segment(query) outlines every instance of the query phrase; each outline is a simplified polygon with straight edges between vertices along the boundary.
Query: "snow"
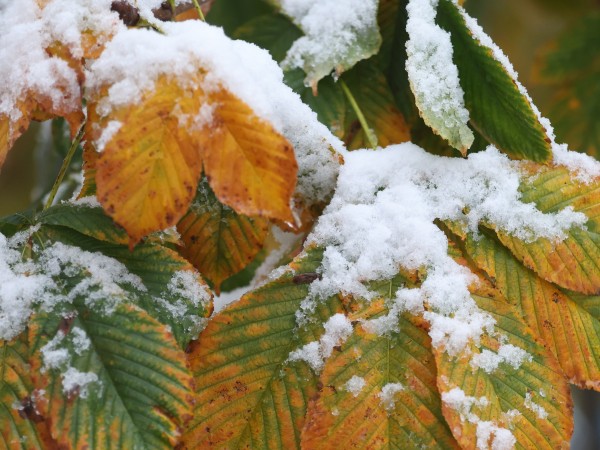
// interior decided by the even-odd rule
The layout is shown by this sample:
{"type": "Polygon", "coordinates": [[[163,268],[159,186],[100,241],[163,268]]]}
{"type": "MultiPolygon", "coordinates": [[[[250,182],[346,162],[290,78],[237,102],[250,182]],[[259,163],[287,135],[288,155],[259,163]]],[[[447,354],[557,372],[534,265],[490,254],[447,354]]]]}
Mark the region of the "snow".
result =
{"type": "MultiPolygon", "coordinates": [[[[489,400],[485,397],[478,397],[467,396],[464,391],[456,387],[448,391],[442,393],[442,400],[445,405],[458,412],[461,422],[467,421],[476,425],[477,449],[484,450],[490,448],[489,443],[491,440],[491,450],[508,450],[514,448],[516,443],[516,439],[510,430],[499,426],[491,421],[483,421],[472,410],[473,407],[480,408],[486,408],[489,404],[489,400]]],[[[514,410],[510,413],[514,415],[514,410]]]]}
{"type": "Polygon", "coordinates": [[[90,372],[82,372],[70,366],[62,375],[62,382],[63,390],[66,394],[71,395],[77,391],[79,398],[87,398],[89,393],[88,386],[93,383],[101,386],[101,384],[96,373],[90,372]]]}
{"type": "Polygon", "coordinates": [[[364,378],[354,375],[345,383],[344,388],[347,391],[351,393],[354,397],[358,397],[358,396],[365,386],[366,382],[364,378]]]}
{"type": "Polygon", "coordinates": [[[112,120],[107,123],[106,127],[102,131],[99,137],[95,142],[95,147],[96,151],[101,152],[103,151],[106,145],[121,128],[124,124],[121,122],[116,120],[112,120]]]}
{"type": "Polygon", "coordinates": [[[114,259],[97,252],[90,252],[58,242],[40,247],[34,245],[33,249],[37,256],[37,260],[22,258],[20,249],[40,227],[36,226],[15,235],[9,239],[0,233],[0,339],[10,340],[23,330],[33,309],[39,305],[44,311],[49,311],[62,302],[70,303],[80,296],[84,298],[88,306],[98,306],[107,314],[120,302],[127,297],[132,298],[136,292],[145,292],[146,288],[139,277],[129,272],[123,264],[114,259]]]}
{"type": "Polygon", "coordinates": [[[381,403],[384,407],[386,411],[391,412],[395,407],[395,401],[394,396],[399,392],[405,390],[404,386],[400,383],[388,383],[382,387],[381,391],[378,395],[381,403]]]}
{"type": "Polygon", "coordinates": [[[67,348],[58,346],[62,343],[65,337],[65,333],[59,330],[56,335],[40,349],[43,361],[42,372],[43,372],[49,369],[59,369],[70,362],[70,356],[67,348]]]}
{"type": "Polygon", "coordinates": [[[41,9],[35,0],[8,1],[0,13],[0,61],[11,61],[0,65],[0,115],[7,114],[13,122],[23,114],[17,108],[18,103],[26,98],[28,91],[37,101],[47,99],[54,108],[66,111],[73,111],[80,107],[80,90],[76,73],[65,60],[48,55],[46,49],[55,42],[61,42],[76,59],[84,55],[81,43],[83,32],[87,30],[97,37],[100,44],[124,26],[119,20],[117,15],[110,11],[110,0],[51,0],[41,9]]]}
{"type": "Polygon", "coordinates": [[[313,83],[330,74],[334,69],[339,73],[339,68],[348,65],[347,60],[352,60],[360,47],[366,39],[381,39],[376,35],[371,37],[370,33],[377,33],[377,17],[378,1],[374,0],[280,0],[282,12],[290,17],[305,34],[294,42],[281,65],[285,68],[303,67],[308,75],[307,80],[313,83]]]}
{"type": "Polygon", "coordinates": [[[548,415],[547,411],[542,406],[538,404],[533,401],[533,397],[531,392],[527,392],[525,396],[524,403],[525,407],[533,411],[539,419],[547,419],[548,415]]]}
{"type": "Polygon", "coordinates": [[[519,170],[520,163],[511,161],[491,146],[486,151],[470,155],[467,159],[436,157],[409,142],[374,151],[362,150],[347,154],[339,176],[336,194],[308,238],[307,244],[325,248],[320,278],[311,284],[309,297],[303,301],[298,317],[300,324],[305,322],[318,301],[339,293],[370,299],[375,295],[363,283],[373,280],[392,279],[401,269],[426,271],[427,276],[419,289],[401,289],[396,293],[390,316],[365,325],[381,335],[396,330],[398,314],[404,311],[420,314],[430,323],[430,334],[434,347],[442,346],[451,355],[458,353],[471,341],[477,343],[482,333],[493,331],[494,321],[490,315],[479,310],[470,295],[469,287],[477,278],[449,256],[446,235],[433,223],[436,219],[459,221],[467,230],[476,233],[479,222],[489,222],[498,229],[528,242],[543,237],[556,241],[563,239],[570,228],[583,226],[587,217],[568,208],[553,214],[545,214],[536,209],[535,205],[522,203],[518,189],[522,176],[519,170]],[[426,301],[428,305],[428,312],[423,306],[426,301]]]}
{"type": "Polygon", "coordinates": [[[471,366],[475,368],[480,368],[487,373],[491,373],[495,371],[502,362],[510,365],[517,370],[525,360],[530,361],[532,360],[532,356],[522,349],[510,344],[505,344],[500,346],[497,352],[493,352],[484,348],[481,353],[473,355],[470,362],[471,366]]]}
{"type": "Polygon", "coordinates": [[[306,361],[315,372],[320,372],[324,365],[324,360],[328,358],[332,354],[334,347],[340,345],[346,341],[353,331],[352,324],[344,314],[337,313],[330,318],[324,325],[325,333],[321,336],[320,340],[311,342],[298,349],[291,352],[288,358],[289,362],[298,361],[306,361]]]}
{"type": "Polygon", "coordinates": [[[71,336],[74,348],[75,354],[81,355],[90,348],[91,342],[87,335],[87,333],[82,329],[78,327],[74,327],[71,331],[72,336],[71,336]]]}
{"type": "Polygon", "coordinates": [[[406,68],[416,103],[425,122],[437,133],[449,141],[453,147],[465,151],[473,144],[474,136],[468,125],[469,113],[464,104],[464,93],[460,85],[458,71],[452,60],[453,50],[449,33],[441,29],[435,22],[438,0],[410,0],[407,6],[408,18],[406,29],[410,38],[406,44],[407,55],[406,68]]]}
{"type": "MultiPolygon", "coordinates": [[[[257,116],[271,124],[275,129],[288,139],[294,148],[299,167],[297,193],[308,205],[326,200],[332,194],[339,164],[334,151],[343,152],[343,145],[324,125],[319,122],[315,113],[301,101],[299,96],[283,83],[283,73],[267,51],[247,42],[231,40],[218,28],[199,21],[188,21],[177,23],[161,23],[165,35],[143,29],[124,30],[115,36],[98,59],[92,63],[86,73],[86,88],[89,95],[94,97],[102,86],[109,86],[108,95],[98,105],[98,113],[104,117],[117,108],[140,101],[144,92],[151,91],[160,77],[176,78],[181,85],[192,88],[199,85],[205,92],[225,88],[249,105],[257,116]],[[210,42],[210,45],[190,45],[190,42],[210,42]],[[203,79],[199,81],[199,74],[204,74],[203,79]]],[[[210,106],[197,112],[199,124],[208,119],[210,106]]]]}

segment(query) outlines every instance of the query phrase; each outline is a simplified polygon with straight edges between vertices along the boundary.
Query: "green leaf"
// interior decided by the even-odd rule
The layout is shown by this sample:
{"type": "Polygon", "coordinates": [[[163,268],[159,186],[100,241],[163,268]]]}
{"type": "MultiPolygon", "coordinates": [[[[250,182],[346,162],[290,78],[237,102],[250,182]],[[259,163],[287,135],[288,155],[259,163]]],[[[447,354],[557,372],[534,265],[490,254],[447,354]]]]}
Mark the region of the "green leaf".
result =
{"type": "Polygon", "coordinates": [[[279,14],[266,14],[261,16],[255,17],[237,28],[233,34],[234,38],[244,40],[255,44],[269,51],[274,59],[279,62],[284,59],[287,52],[295,40],[302,36],[301,30],[294,25],[288,18],[279,14]]]}
{"type": "Polygon", "coordinates": [[[53,437],[66,448],[120,449],[124,448],[155,449],[171,449],[178,442],[183,425],[191,418],[193,380],[186,366],[186,357],[167,328],[135,305],[120,304],[107,314],[102,308],[86,306],[85,298],[80,297],[73,305],[65,306],[60,313],[40,313],[32,319],[29,334],[34,354],[33,361],[37,387],[44,390],[45,405],[40,405],[50,422],[53,437]],[[62,358],[55,357],[62,351],[62,358]]]}
{"type": "Polygon", "coordinates": [[[268,232],[269,221],[260,217],[250,217],[238,214],[234,210],[219,202],[206,181],[202,181],[199,186],[196,197],[185,216],[180,220],[177,227],[184,245],[180,249],[181,253],[215,286],[215,291],[219,294],[221,284],[224,280],[241,271],[248,265],[262,248],[268,232]]]}
{"type": "Polygon", "coordinates": [[[36,234],[42,240],[59,241],[65,244],[78,247],[85,251],[98,253],[114,259],[125,266],[129,272],[139,277],[145,290],[141,291],[128,289],[129,301],[134,302],[156,319],[169,326],[181,348],[185,349],[189,342],[197,337],[212,309],[212,295],[204,282],[189,262],[180,256],[173,250],[153,242],[142,243],[130,251],[127,245],[122,245],[100,241],[67,228],[46,226],[41,228],[40,232],[36,234]]]}
{"type": "Polygon", "coordinates": [[[42,212],[37,218],[39,222],[47,225],[64,226],[101,241],[122,244],[128,244],[129,240],[128,236],[124,229],[116,224],[104,211],[100,206],[77,205],[69,204],[58,204],[42,212]]]}
{"type": "Polygon", "coordinates": [[[301,274],[313,273],[320,264],[322,252],[312,249],[305,257],[291,265],[292,271],[287,272],[278,279],[249,294],[213,318],[192,348],[189,356],[197,385],[196,412],[184,440],[188,448],[218,447],[231,449],[248,448],[299,448],[300,435],[309,399],[316,393],[316,380],[307,364],[287,362],[290,353],[306,343],[316,340],[322,332],[321,323],[341,309],[336,296],[319,306],[315,314],[316,322],[299,329],[296,322],[296,313],[308,292],[308,285],[297,276],[301,274]]]}
{"type": "Polygon", "coordinates": [[[265,14],[269,14],[274,11],[274,7],[267,2],[262,0],[219,0],[212,5],[206,17],[206,21],[211,24],[223,27],[225,33],[229,36],[233,36],[236,29],[254,18],[265,14]]]}
{"type": "Polygon", "coordinates": [[[454,62],[459,69],[460,82],[464,92],[465,104],[470,114],[470,123],[488,141],[504,152],[514,157],[540,161],[547,161],[551,155],[550,139],[535,113],[531,101],[520,92],[515,81],[505,67],[495,57],[492,50],[479,40],[468,27],[465,19],[469,18],[460,7],[450,0],[440,0],[438,8],[437,21],[441,27],[450,32],[454,53],[454,62]]]}

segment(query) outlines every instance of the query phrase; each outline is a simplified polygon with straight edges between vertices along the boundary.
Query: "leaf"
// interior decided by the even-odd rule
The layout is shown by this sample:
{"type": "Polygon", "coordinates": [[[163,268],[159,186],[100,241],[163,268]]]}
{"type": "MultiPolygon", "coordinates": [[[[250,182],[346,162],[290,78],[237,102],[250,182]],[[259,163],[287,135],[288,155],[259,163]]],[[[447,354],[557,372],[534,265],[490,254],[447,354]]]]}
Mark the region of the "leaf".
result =
{"type": "Polygon", "coordinates": [[[301,30],[294,25],[288,18],[279,14],[265,14],[251,19],[235,30],[233,37],[237,39],[241,39],[255,44],[269,51],[274,59],[278,62],[284,59],[287,52],[295,40],[302,36],[301,30]]]}
{"type": "Polygon", "coordinates": [[[215,447],[232,449],[245,448],[299,448],[299,431],[302,427],[308,401],[316,392],[315,380],[308,366],[303,363],[287,363],[289,353],[303,344],[317,339],[322,329],[320,323],[339,310],[340,306],[335,296],[318,308],[316,313],[317,323],[308,324],[307,329],[298,329],[295,316],[308,291],[308,284],[294,283],[294,274],[312,273],[320,263],[321,252],[312,250],[302,259],[292,265],[293,271],[247,295],[212,319],[198,341],[193,344],[189,357],[197,386],[195,418],[183,439],[187,448],[202,448],[215,447]]]}
{"type": "Polygon", "coordinates": [[[588,294],[600,293],[600,180],[594,180],[588,184],[578,181],[564,168],[548,168],[530,165],[529,169],[530,179],[521,184],[522,201],[526,203],[533,202],[540,211],[551,214],[570,206],[575,211],[584,213],[589,219],[584,227],[573,227],[565,232],[567,236],[562,242],[554,242],[545,238],[540,238],[532,242],[526,242],[502,232],[497,232],[500,241],[527,267],[532,269],[542,278],[568,289],[588,294]]]}
{"type": "Polygon", "coordinates": [[[510,448],[514,446],[522,448],[554,449],[568,446],[573,427],[570,392],[561,370],[551,353],[535,340],[532,333],[503,298],[493,289],[481,285],[471,294],[479,308],[493,317],[496,321],[495,330],[500,334],[484,333],[479,344],[472,343],[462,352],[454,356],[447,355],[443,348],[434,348],[438,372],[438,386],[442,395],[443,413],[455,437],[463,448],[510,448]],[[491,363],[499,357],[499,365],[486,367],[486,362],[491,363]],[[473,365],[474,358],[482,358],[483,365],[473,365]],[[498,355],[508,356],[507,361],[498,355]]]}
{"type": "Polygon", "coordinates": [[[31,398],[33,391],[30,368],[28,364],[28,348],[25,334],[23,334],[9,342],[0,340],[0,447],[8,449],[33,449],[54,448],[56,444],[50,436],[45,422],[35,407],[35,403],[31,398]]]}
{"type": "MultiPolygon", "coordinates": [[[[346,73],[343,77],[365,117],[366,121],[373,130],[377,138],[378,146],[387,147],[388,145],[402,143],[410,140],[410,132],[403,116],[392,101],[392,94],[384,76],[374,64],[367,62],[357,64],[353,69],[346,73]]],[[[360,126],[356,115],[348,106],[347,121],[352,122],[346,127],[347,131],[344,138],[348,149],[369,148],[365,132],[360,126]]]]}
{"type": "Polygon", "coordinates": [[[32,320],[29,334],[35,351],[33,365],[36,371],[37,386],[44,389],[47,402],[44,413],[49,419],[53,437],[65,448],[82,448],[89,445],[94,448],[172,448],[178,441],[184,424],[191,416],[193,379],[186,366],[185,353],[179,349],[172,335],[165,326],[134,305],[119,304],[110,315],[85,306],[83,299],[64,311],[62,317],[57,314],[38,314],[32,320]],[[68,354],[68,360],[58,367],[43,369],[43,357],[53,350],[58,352],[62,349],[68,354]],[[80,344],[87,339],[87,346],[80,344]]]}
{"type": "MultiPolygon", "coordinates": [[[[184,91],[175,83],[162,78],[157,84],[154,91],[145,93],[138,104],[126,106],[114,111],[110,117],[111,121],[121,122],[121,126],[107,143],[96,163],[97,196],[104,209],[115,221],[126,229],[132,245],[151,232],[174,226],[185,213],[192,199],[202,170],[201,148],[181,126],[173,111],[177,104],[184,114],[197,111],[200,107],[193,108],[199,100],[192,96],[184,99],[184,91]]],[[[93,133],[94,122],[88,121],[88,134],[93,133]]]]}
{"type": "Polygon", "coordinates": [[[497,58],[491,48],[475,34],[466,20],[472,20],[462,9],[450,0],[440,0],[438,8],[437,21],[441,27],[450,32],[454,54],[454,62],[458,68],[461,85],[464,91],[465,104],[470,114],[470,123],[485,139],[493,144],[499,149],[514,157],[540,161],[547,161],[551,155],[551,141],[535,113],[531,101],[520,92],[515,79],[497,58]]]}
{"type": "MultiPolygon", "coordinates": [[[[337,6],[332,3],[326,5],[312,4],[303,9],[301,13],[294,12],[291,6],[289,10],[285,4],[282,8],[283,13],[290,13],[295,15],[291,18],[305,34],[294,42],[281,65],[285,69],[302,68],[306,74],[305,84],[311,86],[315,91],[318,81],[335,71],[337,76],[354,66],[357,62],[375,55],[379,50],[382,41],[377,24],[377,7],[376,2],[363,2],[355,5],[352,11],[342,11],[343,6],[337,6]],[[339,17],[335,24],[314,20],[324,14],[331,14],[339,17]]],[[[275,3],[281,4],[279,0],[275,3]]]]}
{"type": "Polygon", "coordinates": [[[465,252],[480,269],[484,271],[495,286],[510,303],[515,306],[527,324],[552,352],[570,383],[575,384],[582,388],[600,389],[600,315],[590,313],[577,301],[553,285],[539,278],[534,272],[522,266],[507,249],[502,246],[489,230],[482,229],[476,238],[470,234],[462,236],[465,252]]]}
{"type": "MultiPolygon", "coordinates": [[[[207,94],[201,89],[201,80],[192,88],[182,88],[177,81],[162,77],[157,82],[153,91],[145,93],[139,104],[118,108],[108,117],[88,121],[87,137],[97,143],[103,141],[101,134],[116,123],[119,129],[109,138],[96,163],[97,196],[104,209],[115,221],[126,229],[132,246],[149,233],[175,225],[186,212],[194,196],[203,165],[205,174],[218,199],[242,214],[263,216],[294,224],[289,202],[296,183],[297,165],[292,147],[271,125],[259,119],[247,105],[223,88],[207,94]]],[[[92,102],[91,110],[96,111],[96,104],[92,102]]],[[[106,94],[105,88],[98,98],[106,94]]]]}
{"type": "Polygon", "coordinates": [[[100,207],[96,207],[84,205],[58,204],[44,211],[38,216],[37,220],[42,223],[49,225],[62,226],[70,228],[98,240],[103,241],[120,244],[127,244],[129,240],[128,236],[123,229],[116,225],[113,221],[100,207]]]}
{"type": "Polygon", "coordinates": [[[295,188],[298,168],[292,146],[284,137],[275,131],[271,125],[259,119],[248,106],[228,91],[221,89],[211,95],[211,101],[215,106],[213,126],[199,137],[203,153],[204,171],[211,187],[220,201],[234,209],[238,213],[250,216],[255,215],[276,219],[293,225],[294,221],[290,207],[290,200],[295,188]]]}
{"type": "MultiPolygon", "coordinates": [[[[399,318],[399,332],[382,336],[370,333],[362,327],[357,327],[354,334],[328,359],[320,377],[320,388],[318,397],[309,404],[306,423],[302,433],[302,448],[319,449],[358,448],[404,448],[409,441],[413,448],[459,448],[444,420],[441,410],[441,401],[436,385],[436,370],[429,337],[424,322],[405,313],[399,318]],[[364,387],[351,391],[348,383],[364,381],[364,387]],[[385,402],[382,398],[382,389],[386,389],[385,402]]],[[[366,305],[359,302],[352,308],[356,310],[348,317],[352,320],[369,320],[388,313],[383,300],[389,300],[389,292],[395,292],[402,284],[399,276],[393,280],[379,283],[382,297],[366,305]]]]}
{"type": "MultiPolygon", "coordinates": [[[[36,235],[42,240],[59,241],[65,244],[78,247],[84,250],[109,257],[123,264],[129,272],[138,276],[143,284],[144,291],[126,289],[130,300],[143,309],[153,317],[169,327],[181,348],[185,350],[191,339],[196,339],[200,331],[204,327],[206,319],[212,312],[212,294],[204,282],[188,261],[184,259],[173,250],[154,242],[146,242],[137,246],[131,251],[124,245],[100,241],[68,228],[43,226],[36,235]]],[[[104,235],[105,232],[90,233],[104,235]]]]}
{"type": "Polygon", "coordinates": [[[206,182],[201,182],[195,200],[187,213],[178,224],[177,228],[184,244],[179,251],[215,286],[215,290],[219,295],[221,282],[239,272],[247,266],[262,248],[267,235],[269,222],[259,217],[249,217],[237,214],[230,208],[220,203],[216,198],[206,182]]]}

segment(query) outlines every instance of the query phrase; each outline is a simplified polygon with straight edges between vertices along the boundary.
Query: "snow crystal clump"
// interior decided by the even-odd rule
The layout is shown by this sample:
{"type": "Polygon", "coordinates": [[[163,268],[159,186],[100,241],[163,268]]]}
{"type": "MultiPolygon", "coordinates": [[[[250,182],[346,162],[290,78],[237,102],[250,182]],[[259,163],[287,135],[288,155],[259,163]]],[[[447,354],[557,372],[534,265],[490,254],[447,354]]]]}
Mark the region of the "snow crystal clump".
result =
{"type": "Polygon", "coordinates": [[[408,15],[407,28],[409,39],[406,44],[407,54],[406,68],[411,86],[417,105],[422,112],[424,121],[456,148],[466,150],[473,144],[474,136],[467,124],[469,120],[469,113],[464,104],[464,92],[460,86],[458,71],[452,60],[453,50],[449,33],[441,29],[435,22],[438,0],[411,0],[407,6],[408,15]]]}
{"type": "Polygon", "coordinates": [[[62,380],[63,392],[70,394],[77,392],[79,397],[86,399],[89,393],[88,386],[93,383],[101,384],[96,373],[90,372],[82,372],[70,366],[62,375],[62,380]]]}
{"type": "Polygon", "coordinates": [[[374,294],[363,284],[371,280],[392,279],[401,269],[426,271],[427,276],[420,288],[409,290],[403,288],[396,293],[392,317],[381,319],[373,330],[382,334],[397,329],[397,315],[403,311],[421,313],[431,323],[430,334],[434,346],[444,345],[449,354],[456,354],[471,340],[477,343],[484,330],[492,331],[495,322],[491,316],[479,309],[470,295],[469,286],[477,281],[476,277],[449,256],[447,236],[433,223],[436,219],[457,221],[476,234],[480,222],[489,222],[500,230],[527,241],[542,237],[557,241],[564,238],[569,227],[584,225],[586,216],[566,209],[553,214],[543,214],[534,205],[521,202],[519,190],[520,181],[519,162],[513,162],[490,146],[486,151],[470,155],[468,159],[443,158],[429,154],[412,143],[405,143],[376,151],[362,150],[345,155],[345,164],[341,169],[336,193],[308,240],[308,245],[314,244],[325,249],[321,269],[321,278],[311,284],[308,298],[304,300],[298,318],[301,324],[314,308],[317,300],[339,293],[372,299],[374,294]],[[425,300],[430,307],[423,313],[425,300]]]}
{"type": "Polygon", "coordinates": [[[356,398],[360,393],[366,384],[364,378],[354,375],[344,384],[344,389],[349,392],[356,398]]]}
{"type": "Polygon", "coordinates": [[[382,387],[381,391],[378,395],[381,403],[387,411],[392,411],[395,407],[395,401],[394,396],[399,392],[405,390],[404,386],[400,383],[388,383],[382,387]]]}
{"type": "Polygon", "coordinates": [[[330,356],[334,348],[346,341],[353,331],[352,324],[344,314],[339,313],[334,315],[324,324],[325,332],[321,337],[319,341],[315,341],[305,345],[301,348],[290,353],[287,361],[304,361],[308,363],[314,371],[318,372],[324,367],[324,360],[330,356]]]}
{"type": "Polygon", "coordinates": [[[487,373],[491,373],[495,371],[502,362],[510,365],[517,370],[525,360],[532,361],[532,356],[522,349],[510,344],[506,344],[500,346],[497,352],[493,352],[485,348],[481,353],[473,355],[470,361],[471,366],[475,368],[480,368],[487,373]]]}
{"type": "MultiPolygon", "coordinates": [[[[281,0],[281,6],[282,12],[290,17],[301,28],[305,35],[296,40],[288,52],[282,66],[288,68],[302,67],[308,72],[309,78],[314,83],[325,76],[329,75],[333,69],[344,68],[348,59],[353,60],[358,48],[367,43],[375,45],[381,40],[377,33],[377,10],[378,2],[374,0],[281,0]]],[[[366,58],[370,55],[359,55],[366,58]]]]}
{"type": "Polygon", "coordinates": [[[459,413],[461,422],[467,421],[476,425],[477,448],[481,450],[487,450],[491,441],[491,450],[506,450],[513,449],[516,443],[516,439],[510,430],[499,426],[491,421],[482,421],[472,410],[473,407],[484,408],[488,406],[489,400],[485,397],[478,398],[466,395],[464,391],[459,388],[455,388],[446,392],[442,392],[442,400],[446,405],[459,413]]]}
{"type": "Polygon", "coordinates": [[[116,14],[110,11],[111,0],[51,0],[41,9],[36,0],[9,1],[0,11],[0,60],[4,62],[0,67],[0,115],[7,114],[13,122],[20,118],[22,113],[16,107],[19,101],[26,97],[26,92],[34,92],[36,100],[48,101],[52,107],[64,111],[73,111],[80,107],[79,95],[80,91],[76,73],[64,59],[48,55],[46,51],[54,42],[61,42],[75,59],[83,57],[82,34],[87,29],[96,35],[100,43],[110,35],[125,27],[116,14]]]}
{"type": "Polygon", "coordinates": [[[526,407],[534,412],[538,418],[543,419],[547,419],[548,415],[547,411],[542,406],[538,404],[533,401],[532,393],[527,391],[524,401],[525,408],[526,407]]]}
{"type": "MultiPolygon", "coordinates": [[[[198,73],[205,73],[201,87],[207,92],[225,88],[250,106],[256,115],[270,124],[290,142],[294,148],[299,167],[297,192],[309,202],[320,202],[328,198],[333,191],[339,164],[331,149],[343,152],[343,144],[318,120],[316,115],[283,81],[283,72],[267,51],[247,42],[232,40],[225,35],[222,29],[199,21],[188,21],[176,23],[161,23],[162,35],[150,30],[130,29],[119,32],[107,46],[101,56],[91,64],[86,74],[86,87],[92,96],[103,86],[109,86],[108,96],[99,103],[97,110],[101,116],[109,115],[113,109],[139,102],[145,92],[152,91],[158,78],[176,79],[179,84],[193,89],[198,80],[198,73]],[[190,42],[210,42],[210,45],[190,45],[190,42]]],[[[207,109],[198,111],[200,123],[209,118],[207,109]]]]}

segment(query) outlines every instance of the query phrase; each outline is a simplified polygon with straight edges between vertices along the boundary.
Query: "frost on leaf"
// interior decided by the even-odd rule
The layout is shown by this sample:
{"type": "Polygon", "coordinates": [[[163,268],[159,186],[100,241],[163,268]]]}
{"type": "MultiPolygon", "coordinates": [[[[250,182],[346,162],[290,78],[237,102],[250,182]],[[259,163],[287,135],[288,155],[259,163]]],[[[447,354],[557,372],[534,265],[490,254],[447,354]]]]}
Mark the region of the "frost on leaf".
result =
{"type": "Polygon", "coordinates": [[[411,88],[421,115],[426,124],[464,155],[474,142],[474,136],[468,125],[469,113],[464,104],[464,93],[459,82],[458,69],[452,60],[453,50],[449,33],[441,29],[435,22],[436,11],[438,0],[410,0],[407,9],[409,16],[407,24],[409,39],[406,44],[407,54],[406,68],[411,88]]]}
{"type": "Polygon", "coordinates": [[[294,42],[281,65],[287,68],[301,67],[307,75],[305,82],[315,90],[319,80],[335,71],[336,76],[355,65],[359,61],[377,53],[381,44],[381,37],[377,23],[378,0],[280,0],[282,12],[289,16],[301,28],[305,35],[294,42]]]}

